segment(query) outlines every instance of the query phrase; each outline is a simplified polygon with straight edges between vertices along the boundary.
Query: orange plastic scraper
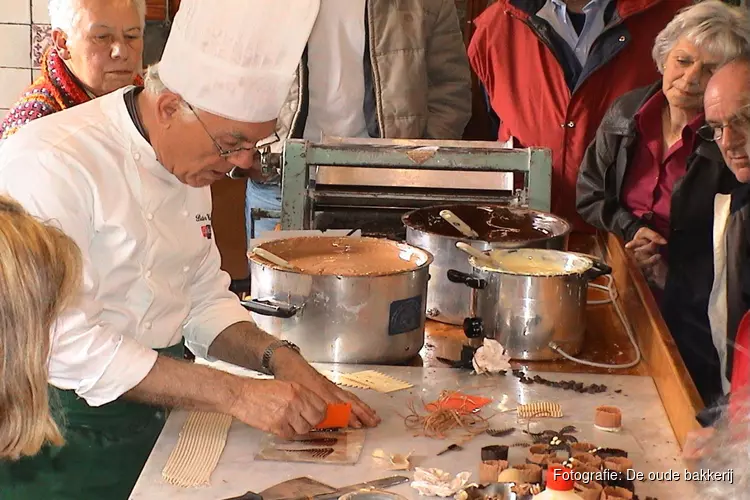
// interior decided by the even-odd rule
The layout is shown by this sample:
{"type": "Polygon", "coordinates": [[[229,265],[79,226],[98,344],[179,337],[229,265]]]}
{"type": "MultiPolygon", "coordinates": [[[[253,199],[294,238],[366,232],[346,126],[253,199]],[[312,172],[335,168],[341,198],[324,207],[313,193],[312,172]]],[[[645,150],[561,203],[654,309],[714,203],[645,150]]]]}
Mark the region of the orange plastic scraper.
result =
{"type": "Polygon", "coordinates": [[[348,426],[351,413],[351,403],[335,403],[333,404],[328,404],[326,415],[323,421],[318,424],[315,428],[318,429],[346,428],[348,426]]]}

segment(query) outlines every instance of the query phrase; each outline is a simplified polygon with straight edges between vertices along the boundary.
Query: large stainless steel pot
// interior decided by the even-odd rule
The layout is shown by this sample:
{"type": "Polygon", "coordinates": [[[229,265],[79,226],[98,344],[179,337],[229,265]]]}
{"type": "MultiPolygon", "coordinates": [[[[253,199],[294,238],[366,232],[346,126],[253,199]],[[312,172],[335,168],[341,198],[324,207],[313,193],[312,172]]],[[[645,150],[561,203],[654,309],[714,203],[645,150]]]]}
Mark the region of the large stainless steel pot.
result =
{"type": "Polygon", "coordinates": [[[455,290],[447,280],[446,273],[449,268],[470,274],[471,268],[465,254],[455,247],[457,242],[462,241],[481,251],[500,248],[545,248],[566,250],[571,225],[563,219],[548,213],[528,209],[486,204],[454,204],[428,207],[412,211],[404,215],[402,220],[406,227],[406,242],[433,253],[432,276],[428,289],[427,302],[427,317],[445,323],[461,325],[469,313],[469,306],[471,299],[469,290],[455,290]],[[453,212],[479,234],[479,239],[470,239],[463,236],[451,225],[440,217],[440,212],[447,209],[453,212]]]}
{"type": "Polygon", "coordinates": [[[543,249],[519,249],[515,250],[494,250],[490,252],[495,263],[473,257],[467,259],[473,270],[470,274],[455,270],[447,271],[447,279],[455,283],[463,283],[471,289],[471,316],[464,321],[465,334],[471,338],[486,337],[495,339],[503,345],[511,359],[532,360],[557,359],[563,357],[549,346],[552,341],[568,354],[574,356],[580,352],[584,340],[586,325],[587,286],[591,280],[611,272],[611,268],[594,257],[575,253],[543,249]]]}
{"type": "Polygon", "coordinates": [[[256,323],[270,334],[297,344],[307,360],[314,362],[395,364],[406,361],[418,354],[424,343],[426,292],[432,255],[428,252],[410,245],[382,239],[368,238],[319,236],[290,238],[262,243],[260,247],[300,267],[299,271],[287,270],[253,254],[249,255],[251,270],[251,294],[254,300],[242,303],[251,310],[256,323]]]}

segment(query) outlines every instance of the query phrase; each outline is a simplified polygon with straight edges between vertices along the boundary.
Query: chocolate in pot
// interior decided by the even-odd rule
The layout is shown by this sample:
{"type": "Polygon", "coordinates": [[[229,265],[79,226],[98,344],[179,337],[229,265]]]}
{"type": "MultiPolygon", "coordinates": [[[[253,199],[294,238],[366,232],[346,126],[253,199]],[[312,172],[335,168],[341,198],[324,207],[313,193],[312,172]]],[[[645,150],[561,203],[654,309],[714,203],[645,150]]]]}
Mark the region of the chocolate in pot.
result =
{"type": "Polygon", "coordinates": [[[416,230],[426,231],[445,236],[464,238],[461,233],[439,215],[441,210],[449,209],[479,234],[479,240],[490,242],[510,242],[533,241],[553,237],[552,220],[548,221],[533,212],[503,206],[489,205],[465,205],[445,206],[433,207],[413,212],[406,218],[405,223],[416,230]]]}

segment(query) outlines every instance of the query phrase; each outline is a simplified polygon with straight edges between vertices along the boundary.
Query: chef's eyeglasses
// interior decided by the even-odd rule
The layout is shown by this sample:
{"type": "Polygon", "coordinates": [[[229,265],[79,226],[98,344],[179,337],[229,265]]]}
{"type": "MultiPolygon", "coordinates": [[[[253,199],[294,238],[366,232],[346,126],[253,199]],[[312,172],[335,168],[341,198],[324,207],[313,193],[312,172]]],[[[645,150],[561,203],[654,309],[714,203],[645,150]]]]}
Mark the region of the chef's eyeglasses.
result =
{"type": "Polygon", "coordinates": [[[280,141],[278,134],[275,131],[273,135],[260,140],[252,147],[240,147],[229,150],[225,150],[217,141],[209,131],[204,122],[200,118],[193,107],[189,103],[185,103],[192,112],[207,134],[217,149],[220,157],[226,159],[233,155],[246,151],[250,151],[253,152],[258,151],[262,154],[269,152],[271,145],[280,141]]]}
{"type": "Polygon", "coordinates": [[[730,128],[737,134],[747,135],[750,130],[750,105],[742,107],[727,123],[717,126],[712,126],[707,124],[699,128],[697,132],[702,139],[709,141],[720,141],[724,134],[725,128],[730,128]]]}

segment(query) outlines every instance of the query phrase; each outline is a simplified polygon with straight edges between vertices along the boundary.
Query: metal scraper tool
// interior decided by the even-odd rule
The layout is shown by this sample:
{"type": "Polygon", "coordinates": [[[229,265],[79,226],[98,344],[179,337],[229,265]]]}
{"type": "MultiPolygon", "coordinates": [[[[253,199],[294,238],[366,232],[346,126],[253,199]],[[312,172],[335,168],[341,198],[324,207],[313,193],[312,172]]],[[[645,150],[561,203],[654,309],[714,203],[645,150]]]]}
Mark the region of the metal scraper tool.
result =
{"type": "Polygon", "coordinates": [[[227,500],[280,500],[290,498],[313,496],[318,494],[329,493],[336,491],[336,489],[332,487],[308,477],[300,477],[288,480],[270,487],[257,494],[250,492],[240,496],[224,499],[227,500]]]}
{"type": "Polygon", "coordinates": [[[384,489],[408,482],[409,478],[405,476],[392,476],[385,478],[356,484],[337,489],[308,477],[301,477],[282,482],[257,494],[250,492],[238,497],[228,498],[224,500],[301,500],[305,499],[320,500],[334,500],[347,493],[363,489],[384,489]]]}

